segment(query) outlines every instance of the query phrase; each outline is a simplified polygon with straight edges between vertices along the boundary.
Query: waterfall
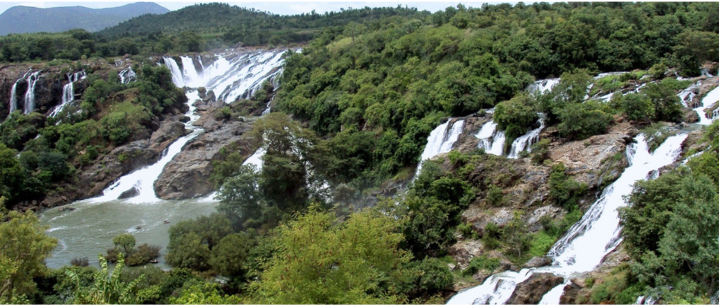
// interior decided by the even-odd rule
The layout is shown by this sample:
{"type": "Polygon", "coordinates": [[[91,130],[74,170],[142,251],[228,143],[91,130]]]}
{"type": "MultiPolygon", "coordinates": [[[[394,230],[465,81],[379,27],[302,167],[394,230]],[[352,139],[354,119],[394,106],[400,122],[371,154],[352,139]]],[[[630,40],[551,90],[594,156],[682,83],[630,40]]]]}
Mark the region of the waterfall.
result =
{"type": "Polygon", "coordinates": [[[186,56],[182,56],[180,57],[183,67],[182,72],[183,80],[184,84],[189,87],[193,87],[195,88],[200,87],[205,83],[202,83],[202,77],[199,75],[194,63],[193,58],[186,56]]]}
{"type": "Polygon", "coordinates": [[[128,67],[120,71],[118,75],[119,75],[122,84],[127,84],[137,79],[137,77],[135,73],[132,69],[132,67],[128,66],[128,67]]]}
{"type": "Polygon", "coordinates": [[[172,76],[172,80],[176,87],[181,88],[185,86],[184,77],[182,73],[179,68],[179,67],[174,59],[170,57],[163,57],[164,62],[165,66],[169,68],[171,72],[172,76]]]}
{"type": "MultiPolygon", "coordinates": [[[[448,304],[502,304],[507,301],[517,285],[527,279],[534,273],[553,273],[568,278],[575,274],[591,271],[600,264],[603,258],[621,242],[619,218],[616,210],[627,205],[622,197],[631,194],[634,182],[646,179],[650,173],[674,162],[681,150],[681,145],[688,134],[683,134],[669,137],[653,153],[649,152],[645,137],[641,134],[635,137],[635,144],[628,145],[626,151],[629,164],[619,178],[604,190],[600,198],[592,205],[579,222],[573,225],[563,237],[555,243],[547,255],[553,259],[553,266],[523,269],[519,272],[506,271],[489,277],[483,284],[458,293],[448,301],[448,304]]],[[[559,304],[561,285],[550,290],[541,301],[547,304],[559,304]]]]}
{"type": "Polygon", "coordinates": [[[508,158],[517,159],[520,152],[525,151],[525,150],[530,151],[530,146],[538,141],[541,130],[545,127],[544,125],[544,121],[541,117],[538,121],[540,123],[540,127],[536,128],[521,136],[515,139],[512,144],[510,154],[509,152],[508,158]]]}
{"type": "Polygon", "coordinates": [[[545,94],[550,91],[552,90],[552,88],[560,82],[560,78],[552,78],[550,79],[545,79],[539,80],[528,86],[527,91],[531,93],[532,94],[545,94]]]}
{"type": "Polygon", "coordinates": [[[504,131],[497,130],[497,125],[492,119],[483,125],[480,130],[475,136],[475,137],[479,139],[478,147],[484,149],[486,153],[495,155],[502,156],[504,147],[505,139],[504,131]]]}
{"type": "Polygon", "coordinates": [[[28,87],[25,96],[24,110],[24,114],[28,114],[35,110],[35,87],[40,74],[41,70],[31,74],[27,79],[28,87]]]}
{"type": "Polygon", "coordinates": [[[225,61],[230,68],[235,74],[239,74],[245,76],[241,81],[225,77],[215,77],[210,82],[211,85],[218,88],[222,88],[222,91],[216,91],[218,98],[228,103],[233,102],[239,98],[248,98],[255,94],[264,81],[268,80],[273,77],[273,73],[281,71],[276,69],[281,66],[284,61],[282,58],[284,52],[256,52],[240,57],[236,58],[231,61],[225,61]]]}
{"type": "Polygon", "coordinates": [[[415,176],[416,178],[421,172],[423,162],[432,158],[442,153],[446,153],[451,151],[452,147],[462,132],[464,125],[464,120],[457,120],[448,131],[449,121],[450,120],[440,125],[433,130],[428,137],[428,141],[421,155],[421,160],[417,168],[415,176]]]}
{"type": "Polygon", "coordinates": [[[716,111],[713,111],[713,118],[711,119],[707,118],[705,113],[705,109],[711,106],[711,104],[720,100],[720,87],[716,87],[716,88],[706,94],[706,95],[701,101],[701,105],[693,109],[699,115],[700,119],[699,124],[703,125],[707,125],[711,124],[713,119],[715,119],[716,115],[716,111]]]}
{"type": "MultiPolygon", "coordinates": [[[[185,125],[186,129],[191,129],[192,133],[181,137],[169,146],[166,153],[158,162],[123,176],[104,190],[101,196],[91,199],[94,202],[103,202],[117,199],[122,193],[133,188],[138,191],[138,195],[126,200],[130,203],[154,203],[160,201],[155,195],[154,183],[161,174],[166,164],[170,162],[181,150],[186,143],[204,131],[192,125],[199,117],[195,112],[194,102],[200,98],[197,89],[190,88],[185,91],[188,98],[189,111],[185,114],[191,118],[185,125]]],[[[174,84],[178,85],[178,80],[182,82],[180,86],[191,85],[200,85],[216,92],[227,89],[221,86],[226,83],[217,82],[213,83],[213,79],[223,79],[236,86],[244,86],[249,88],[248,80],[250,79],[247,75],[239,74],[232,67],[223,55],[219,55],[220,59],[200,73],[194,72],[184,76],[172,58],[164,57],[165,64],[171,71],[174,84]]],[[[245,162],[253,164],[260,168],[262,164],[261,160],[264,150],[260,149],[245,162]]],[[[278,61],[270,62],[266,60],[265,65],[272,65],[266,68],[262,63],[256,65],[258,70],[269,71],[277,68],[282,62],[278,61]]],[[[249,54],[269,56],[275,56],[284,52],[274,51],[254,51],[249,54]]],[[[248,58],[248,54],[241,54],[236,58],[248,58]]]]}
{"type": "Polygon", "coordinates": [[[67,76],[69,82],[63,88],[62,101],[60,105],[56,106],[54,110],[51,112],[50,117],[55,117],[63,110],[66,105],[74,100],[74,92],[73,83],[79,80],[87,78],[85,71],[81,71],[74,73],[68,73],[67,76]]]}

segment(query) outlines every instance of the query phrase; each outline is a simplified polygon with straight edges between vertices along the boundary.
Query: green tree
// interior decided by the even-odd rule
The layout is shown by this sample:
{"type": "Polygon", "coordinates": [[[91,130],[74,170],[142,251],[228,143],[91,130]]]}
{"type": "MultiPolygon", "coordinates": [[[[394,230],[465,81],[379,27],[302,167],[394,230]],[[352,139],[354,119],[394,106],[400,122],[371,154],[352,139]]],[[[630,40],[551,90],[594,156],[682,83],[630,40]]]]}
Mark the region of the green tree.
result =
{"type": "Polygon", "coordinates": [[[255,245],[255,241],[249,237],[246,233],[238,233],[234,234],[231,234],[221,239],[219,243],[212,251],[212,255],[209,262],[213,269],[222,275],[232,277],[243,276],[247,269],[248,264],[245,262],[248,261],[250,249],[255,245]]]}
{"type": "Polygon", "coordinates": [[[125,254],[129,255],[132,253],[134,246],[135,248],[136,241],[135,237],[131,234],[130,234],[124,233],[126,234],[121,234],[113,238],[113,242],[116,248],[118,247],[122,247],[125,254]]]}
{"type": "Polygon", "coordinates": [[[402,266],[410,260],[410,255],[397,248],[403,237],[398,231],[397,223],[394,219],[369,210],[354,214],[345,222],[341,224],[335,222],[334,212],[318,212],[316,207],[311,207],[310,211],[285,225],[280,226],[278,240],[279,251],[262,274],[261,281],[253,284],[254,290],[252,303],[291,303],[336,304],[381,303],[398,303],[404,300],[395,287],[402,272],[402,266]]]}
{"type": "Polygon", "coordinates": [[[36,285],[32,278],[44,275],[47,269],[43,260],[48,257],[57,244],[57,240],[46,235],[47,227],[40,226],[36,216],[31,210],[24,213],[12,211],[6,214],[0,212],[0,219],[4,220],[0,225],[0,299],[6,302],[18,301],[13,299],[29,294],[35,289],[36,285]]]}

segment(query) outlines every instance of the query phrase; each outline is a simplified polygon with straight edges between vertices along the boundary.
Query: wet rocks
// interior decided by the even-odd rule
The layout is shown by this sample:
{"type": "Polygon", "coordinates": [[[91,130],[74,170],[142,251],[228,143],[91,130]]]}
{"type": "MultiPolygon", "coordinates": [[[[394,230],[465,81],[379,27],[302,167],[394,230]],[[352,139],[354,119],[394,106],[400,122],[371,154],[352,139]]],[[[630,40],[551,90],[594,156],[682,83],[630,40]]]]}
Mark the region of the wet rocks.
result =
{"type": "Polygon", "coordinates": [[[536,256],[531,259],[522,266],[524,268],[535,268],[545,266],[552,264],[552,260],[549,258],[545,256],[536,256]]]}
{"type": "Polygon", "coordinates": [[[139,195],[139,191],[134,187],[126,191],[120,194],[121,195],[117,198],[120,199],[125,199],[134,197],[138,195],[139,195]]]}
{"type": "Polygon", "coordinates": [[[553,288],[563,283],[564,278],[550,273],[539,273],[533,275],[522,283],[518,284],[515,290],[509,299],[505,304],[538,304],[544,295],[553,288]]]}

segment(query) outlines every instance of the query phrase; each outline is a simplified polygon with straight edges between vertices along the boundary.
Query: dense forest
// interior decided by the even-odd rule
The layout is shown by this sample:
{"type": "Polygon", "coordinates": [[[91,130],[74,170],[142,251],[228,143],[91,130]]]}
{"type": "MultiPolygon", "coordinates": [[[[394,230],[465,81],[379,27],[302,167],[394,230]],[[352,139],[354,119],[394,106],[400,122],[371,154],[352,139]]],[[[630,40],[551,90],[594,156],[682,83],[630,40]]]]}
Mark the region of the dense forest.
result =
{"type": "MultiPolygon", "coordinates": [[[[181,110],[186,99],[172,83],[170,70],[138,57],[137,82],[123,84],[115,74],[90,73],[79,109],[69,109],[56,119],[37,113],[12,113],[0,126],[0,183],[3,205],[0,232],[0,302],[48,304],[365,304],[444,303],[454,284],[471,279],[475,273],[517,267],[548,250],[583,215],[583,203],[601,191],[576,181],[563,164],[549,161],[549,139],[541,140],[522,156],[533,167],[548,167],[549,202],[563,217],[542,220],[540,230],[530,231],[517,211],[503,226],[489,225],[479,232],[461,216],[470,205],[481,203],[483,209],[510,206],[516,195],[504,191],[520,181],[513,162],[478,149],[471,152],[453,151],[441,159],[424,162],[420,174],[412,178],[430,132],[449,117],[490,116],[506,134],[506,146],[535,126],[541,112],[546,125],[555,129],[557,143],[583,142],[624,122],[637,128],[654,148],[676,131],[669,127],[684,121],[684,110],[677,93],[693,82],[675,76],[698,77],[704,64],[718,61],[718,3],[525,3],[467,7],[461,5],[433,13],[398,7],[350,9],[335,13],[283,16],[220,4],[197,5],[159,16],[141,16],[95,34],[78,30],[57,34],[29,34],[0,37],[0,62],[82,60],[115,56],[199,52],[225,46],[277,46],[303,42],[302,52],[287,51],[280,89],[265,88],[252,99],[232,101],[215,111],[214,117],[228,122],[247,115],[248,105],[265,105],[276,92],[274,112],[255,120],[247,136],[266,151],[261,169],[241,163],[248,155],[233,146],[224,147],[224,158],[215,161],[212,178],[220,202],[214,214],[172,224],[164,256],[172,271],[144,265],[160,255],[160,247],[138,243],[132,234],[123,234],[110,241],[99,270],[80,257],[61,269],[48,269],[43,262],[58,243],[42,229],[35,213],[13,210],[19,202],[39,198],[73,180],[75,169],[129,142],[135,135],[158,129],[156,122],[181,110]],[[501,253],[506,261],[484,255],[473,258],[465,270],[447,268],[454,263],[449,247],[462,239],[476,239],[489,251],[501,253]],[[536,94],[524,91],[533,81],[551,77],[561,78],[551,91],[536,94]],[[378,190],[395,183],[408,183],[401,196],[393,198],[377,196],[378,190]],[[637,92],[613,95],[606,103],[586,98],[641,84],[637,92]],[[629,71],[594,79],[599,72],[629,71]],[[313,184],[333,186],[330,191],[313,188],[313,184]]],[[[661,293],[664,304],[709,303],[718,291],[718,120],[702,129],[684,156],[689,161],[636,184],[621,212],[623,245],[629,258],[598,281],[586,277],[588,294],[571,302],[633,304],[639,296],[661,293]]],[[[717,74],[717,64],[705,72],[717,74]]],[[[619,152],[613,165],[622,164],[619,152]]]]}

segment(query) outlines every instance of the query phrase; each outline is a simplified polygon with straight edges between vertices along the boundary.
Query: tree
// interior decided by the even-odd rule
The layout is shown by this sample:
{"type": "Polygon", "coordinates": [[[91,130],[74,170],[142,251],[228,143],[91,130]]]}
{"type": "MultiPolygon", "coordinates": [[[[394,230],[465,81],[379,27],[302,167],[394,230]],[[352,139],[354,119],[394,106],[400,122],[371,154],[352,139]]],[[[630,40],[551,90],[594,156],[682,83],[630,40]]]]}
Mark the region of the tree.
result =
{"type": "Polygon", "coordinates": [[[194,233],[190,233],[183,235],[178,239],[173,239],[168,246],[169,252],[166,254],[165,259],[168,264],[174,267],[181,268],[187,268],[199,271],[203,271],[209,269],[210,250],[207,245],[202,243],[200,236],[194,233]]]}
{"type": "Polygon", "coordinates": [[[652,101],[643,94],[636,94],[632,93],[622,97],[622,108],[626,115],[628,119],[636,121],[641,120],[648,120],[654,116],[652,101]]]}
{"type": "Polygon", "coordinates": [[[113,238],[113,242],[116,248],[119,246],[123,248],[124,252],[124,253],[128,255],[132,253],[134,246],[135,248],[136,241],[135,237],[131,234],[125,233],[126,234],[121,234],[113,238]]]}
{"type": "Polygon", "coordinates": [[[212,251],[212,255],[209,262],[213,269],[222,275],[232,277],[243,276],[247,269],[247,264],[245,261],[248,259],[250,250],[255,243],[246,233],[238,233],[234,234],[231,234],[221,239],[219,243],[212,251]]]}
{"type": "Polygon", "coordinates": [[[217,208],[219,212],[224,213],[236,229],[246,228],[260,226],[263,222],[263,207],[267,205],[263,199],[263,195],[260,191],[260,179],[259,174],[254,165],[241,165],[238,173],[234,176],[227,179],[220,189],[219,194],[220,203],[217,208]]]}
{"type": "Polygon", "coordinates": [[[35,214],[31,210],[24,213],[12,211],[7,214],[0,213],[0,219],[8,219],[0,224],[0,299],[6,302],[10,302],[15,298],[31,293],[36,285],[32,278],[45,274],[46,270],[44,259],[48,257],[57,244],[57,240],[46,235],[47,227],[41,227],[35,214]]]}
{"type": "Polygon", "coordinates": [[[660,121],[678,122],[682,115],[682,106],[680,102],[680,98],[676,95],[673,89],[666,86],[659,85],[654,83],[648,83],[643,89],[643,91],[650,100],[654,108],[654,119],[660,121]]]}
{"type": "Polygon", "coordinates": [[[287,224],[280,226],[278,240],[279,251],[262,274],[261,281],[253,284],[254,291],[252,303],[263,303],[297,304],[301,303],[324,304],[397,303],[403,301],[403,296],[397,292],[396,286],[400,280],[403,264],[410,260],[410,255],[397,247],[404,237],[397,230],[397,222],[392,218],[385,216],[378,212],[367,210],[351,215],[347,221],[341,224],[335,222],[334,212],[319,212],[317,206],[313,206],[307,214],[301,215],[287,224]]]}

